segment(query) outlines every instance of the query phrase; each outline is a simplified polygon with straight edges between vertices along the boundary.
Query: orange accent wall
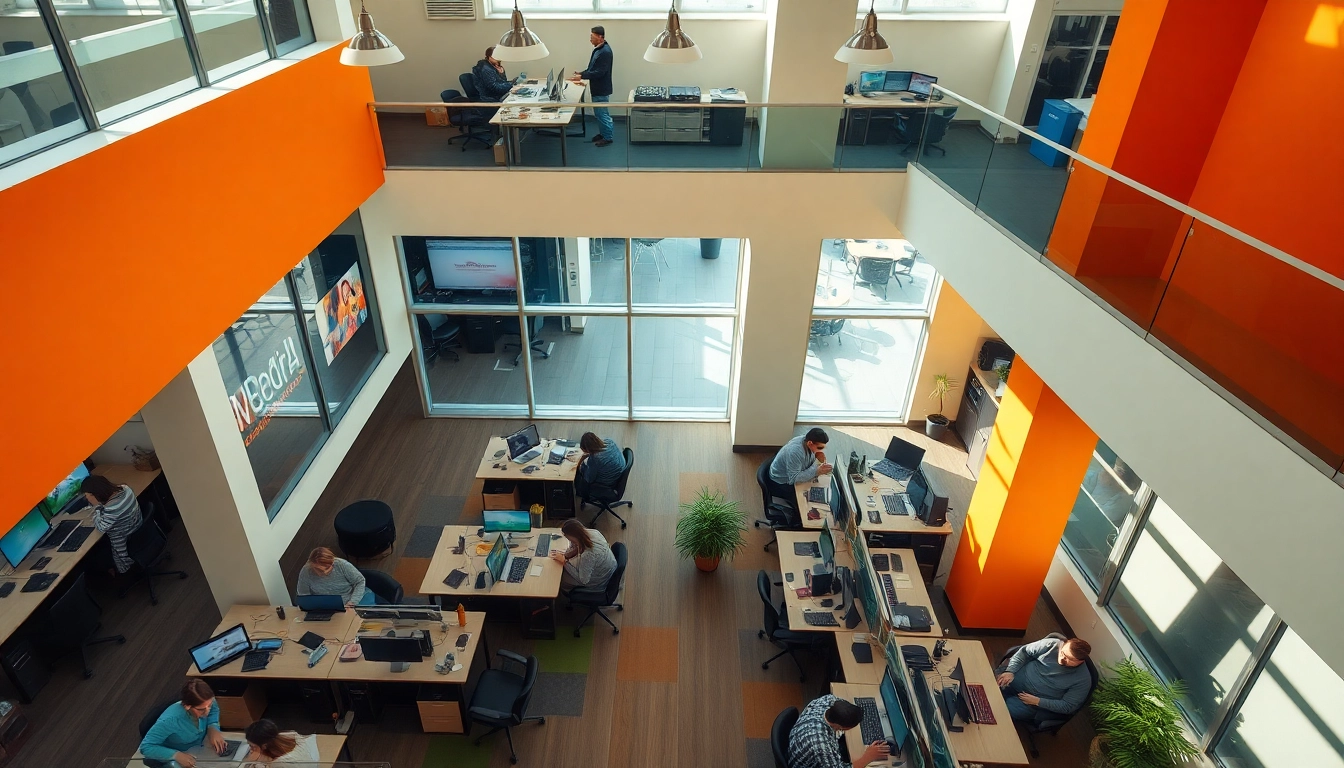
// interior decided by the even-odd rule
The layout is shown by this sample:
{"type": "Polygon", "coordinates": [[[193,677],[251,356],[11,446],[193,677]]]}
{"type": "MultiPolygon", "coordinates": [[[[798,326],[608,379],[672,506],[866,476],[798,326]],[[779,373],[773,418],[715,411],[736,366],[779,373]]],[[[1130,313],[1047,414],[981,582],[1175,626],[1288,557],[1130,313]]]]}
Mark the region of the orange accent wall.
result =
{"type": "Polygon", "coordinates": [[[383,177],[367,103],[374,97],[366,69],[340,66],[338,46],[1,192],[4,229],[8,331],[0,336],[0,396],[7,405],[5,439],[0,442],[0,462],[7,480],[0,485],[0,531],[8,528],[142,406],[381,185],[383,177]]]}
{"type": "Polygon", "coordinates": [[[988,629],[1026,629],[1098,438],[1048,387],[1020,356],[1014,363],[962,532],[945,593],[961,627],[988,629]]]}
{"type": "Polygon", "coordinates": [[[1128,120],[1130,111],[1137,97],[1149,56],[1158,34],[1168,0],[1132,0],[1124,7],[1108,56],[1107,62],[1079,149],[1079,153],[1107,167],[1112,166],[1128,120]]]}

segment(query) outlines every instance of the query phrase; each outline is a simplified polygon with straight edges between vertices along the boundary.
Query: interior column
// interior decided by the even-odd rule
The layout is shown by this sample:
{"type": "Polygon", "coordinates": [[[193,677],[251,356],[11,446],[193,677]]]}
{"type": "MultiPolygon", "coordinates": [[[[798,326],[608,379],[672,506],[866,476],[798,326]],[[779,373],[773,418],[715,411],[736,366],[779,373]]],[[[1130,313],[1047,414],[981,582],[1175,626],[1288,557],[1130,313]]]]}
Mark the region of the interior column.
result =
{"type": "MultiPolygon", "coordinates": [[[[796,103],[838,103],[843,93],[848,67],[834,58],[836,51],[856,31],[857,13],[852,3],[809,0],[771,0],[767,8],[768,29],[763,101],[779,104],[796,103]]],[[[759,161],[762,168],[832,168],[839,123],[844,111],[838,107],[778,107],[760,109],[760,138],[759,161]]]]}

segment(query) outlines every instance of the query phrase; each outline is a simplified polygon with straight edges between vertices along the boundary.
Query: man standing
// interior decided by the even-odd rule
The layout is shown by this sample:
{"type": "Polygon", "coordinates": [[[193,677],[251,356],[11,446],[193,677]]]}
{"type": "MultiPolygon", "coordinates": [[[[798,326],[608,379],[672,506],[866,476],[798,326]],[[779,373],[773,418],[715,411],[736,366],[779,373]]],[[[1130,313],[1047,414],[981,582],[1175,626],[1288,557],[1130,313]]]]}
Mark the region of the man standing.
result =
{"type": "Polygon", "coordinates": [[[812,480],[820,474],[829,474],[833,466],[826,462],[824,450],[828,441],[828,435],[823,429],[816,427],[810,429],[805,435],[796,437],[787,442],[774,457],[768,472],[768,486],[772,495],[785,500],[798,512],[795,484],[812,480]]]}
{"type": "Polygon", "coordinates": [[[1030,722],[1040,716],[1048,719],[1065,718],[1081,707],[1091,687],[1091,675],[1084,665],[1092,650],[1087,642],[1077,638],[1065,640],[1048,637],[1021,647],[1001,670],[996,679],[1005,696],[1006,704],[1013,721],[1030,722]]]}
{"type": "Polygon", "coordinates": [[[485,50],[485,57],[474,66],[471,74],[481,102],[500,103],[510,92],[512,84],[506,77],[503,63],[492,56],[495,46],[491,46],[485,50]]]}
{"type": "MultiPolygon", "coordinates": [[[[613,92],[612,78],[613,56],[612,50],[605,40],[605,28],[599,25],[591,28],[590,41],[593,47],[588,68],[572,75],[571,80],[578,82],[588,80],[592,101],[596,103],[605,103],[610,101],[610,97],[613,92]]],[[[614,125],[608,109],[604,107],[595,107],[594,111],[601,131],[592,139],[599,148],[612,144],[614,135],[614,125]]]]}
{"type": "MultiPolygon", "coordinates": [[[[853,703],[832,695],[824,695],[809,703],[804,709],[789,734],[788,761],[790,768],[845,768],[848,764],[841,757],[839,741],[840,734],[859,725],[862,720],[862,710],[853,703]]],[[[852,761],[853,768],[864,768],[873,762],[885,759],[890,751],[887,741],[879,741],[867,746],[860,756],[852,761]]]]}

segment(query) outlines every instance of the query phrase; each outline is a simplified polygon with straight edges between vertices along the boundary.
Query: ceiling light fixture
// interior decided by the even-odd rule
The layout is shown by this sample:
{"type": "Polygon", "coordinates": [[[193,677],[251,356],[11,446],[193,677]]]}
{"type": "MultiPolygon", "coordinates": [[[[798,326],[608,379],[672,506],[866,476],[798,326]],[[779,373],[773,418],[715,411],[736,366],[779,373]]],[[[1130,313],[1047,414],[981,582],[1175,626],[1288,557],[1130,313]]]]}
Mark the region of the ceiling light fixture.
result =
{"type": "Polygon", "coordinates": [[[549,51],[540,38],[528,29],[515,0],[515,7],[512,13],[510,30],[501,37],[494,53],[494,58],[507,62],[531,61],[549,57],[549,51]]]}
{"type": "Polygon", "coordinates": [[[370,15],[362,3],[358,21],[359,31],[341,52],[340,60],[343,65],[368,67],[391,64],[402,61],[405,57],[395,45],[390,42],[388,38],[377,31],[370,15]]]}
{"type": "Polygon", "coordinates": [[[870,9],[864,19],[862,26],[836,53],[835,59],[848,64],[871,65],[887,64],[894,60],[893,53],[877,29],[877,17],[874,9],[875,2],[870,4],[870,9]]]}
{"type": "Polygon", "coordinates": [[[649,62],[674,64],[695,62],[703,58],[703,52],[694,41],[681,30],[679,15],[673,0],[665,27],[648,47],[644,54],[644,59],[649,62]]]}

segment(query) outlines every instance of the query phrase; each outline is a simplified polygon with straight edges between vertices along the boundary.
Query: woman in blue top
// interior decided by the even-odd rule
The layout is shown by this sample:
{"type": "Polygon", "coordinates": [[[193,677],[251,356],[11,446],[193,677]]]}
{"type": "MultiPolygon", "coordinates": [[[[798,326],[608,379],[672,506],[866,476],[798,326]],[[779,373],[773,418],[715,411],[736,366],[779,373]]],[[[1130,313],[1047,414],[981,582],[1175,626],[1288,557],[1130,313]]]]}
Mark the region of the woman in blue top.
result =
{"type": "Polygon", "coordinates": [[[205,743],[217,754],[222,754],[227,743],[219,728],[219,709],[212,690],[204,680],[195,677],[187,681],[182,689],[179,702],[165,709],[139,745],[142,757],[164,761],[174,761],[182,768],[194,768],[197,759],[186,752],[205,743]]]}

